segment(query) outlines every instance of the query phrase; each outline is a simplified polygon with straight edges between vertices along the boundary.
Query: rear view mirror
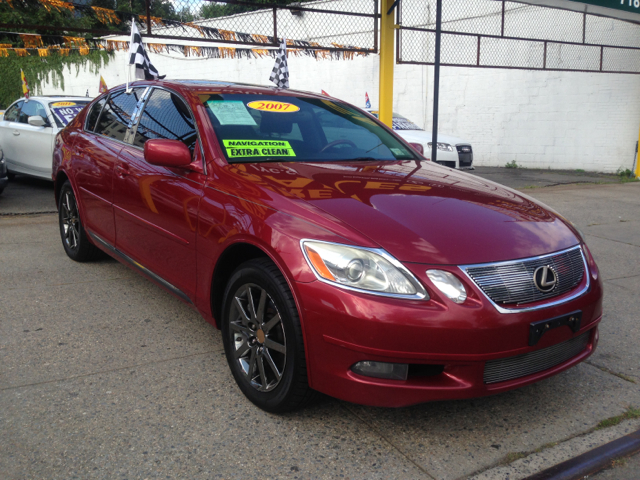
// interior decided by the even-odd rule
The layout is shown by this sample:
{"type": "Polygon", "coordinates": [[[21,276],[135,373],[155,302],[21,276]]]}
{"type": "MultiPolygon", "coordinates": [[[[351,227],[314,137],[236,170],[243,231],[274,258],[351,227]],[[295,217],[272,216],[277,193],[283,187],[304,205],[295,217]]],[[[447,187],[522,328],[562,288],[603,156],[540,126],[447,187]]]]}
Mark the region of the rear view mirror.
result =
{"type": "Polygon", "coordinates": [[[144,158],[149,164],[168,167],[189,167],[192,161],[191,153],[185,144],[177,140],[157,139],[153,139],[147,141],[144,145],[144,158]]]}
{"type": "Polygon", "coordinates": [[[28,124],[38,127],[45,126],[47,125],[47,123],[43,118],[43,117],[39,115],[36,115],[28,117],[28,124]]]}

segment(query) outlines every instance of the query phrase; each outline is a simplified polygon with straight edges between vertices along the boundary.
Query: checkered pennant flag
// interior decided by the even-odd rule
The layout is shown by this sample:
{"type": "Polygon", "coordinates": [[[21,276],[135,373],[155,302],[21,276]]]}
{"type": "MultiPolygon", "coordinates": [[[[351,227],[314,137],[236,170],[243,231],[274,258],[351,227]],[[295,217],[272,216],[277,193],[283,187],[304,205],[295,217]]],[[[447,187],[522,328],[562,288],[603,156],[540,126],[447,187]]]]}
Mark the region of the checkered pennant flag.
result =
{"type": "Polygon", "coordinates": [[[280,88],[289,88],[289,74],[287,62],[286,47],[286,39],[283,39],[277,54],[275,64],[270,76],[269,80],[275,84],[280,88]]]}
{"type": "Polygon", "coordinates": [[[166,78],[164,76],[160,76],[158,72],[151,63],[143,45],[141,36],[136,26],[134,19],[132,19],[131,26],[131,35],[129,53],[130,56],[129,65],[135,65],[135,75],[136,79],[153,80],[166,78]]]}

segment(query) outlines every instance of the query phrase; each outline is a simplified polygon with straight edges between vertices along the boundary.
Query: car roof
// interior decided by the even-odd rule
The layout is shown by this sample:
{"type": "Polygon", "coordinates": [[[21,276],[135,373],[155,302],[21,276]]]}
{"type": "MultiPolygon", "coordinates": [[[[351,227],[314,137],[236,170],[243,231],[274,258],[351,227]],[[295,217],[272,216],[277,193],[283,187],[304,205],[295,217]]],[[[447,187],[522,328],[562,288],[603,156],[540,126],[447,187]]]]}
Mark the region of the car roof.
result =
{"type": "MultiPolygon", "coordinates": [[[[40,102],[46,103],[62,101],[71,101],[76,102],[83,101],[90,102],[94,99],[92,97],[76,96],[55,96],[30,96],[28,100],[42,101],[40,102]]],[[[26,98],[22,97],[15,100],[12,104],[25,99],[26,98]]]]}
{"type": "Polygon", "coordinates": [[[187,91],[194,93],[206,93],[214,90],[229,94],[240,93],[273,95],[288,96],[296,96],[312,98],[318,98],[326,100],[330,97],[318,93],[289,89],[284,89],[273,86],[260,85],[210,80],[188,79],[182,80],[169,80],[139,81],[131,83],[129,87],[144,86],[162,86],[186,92],[187,91]]]}

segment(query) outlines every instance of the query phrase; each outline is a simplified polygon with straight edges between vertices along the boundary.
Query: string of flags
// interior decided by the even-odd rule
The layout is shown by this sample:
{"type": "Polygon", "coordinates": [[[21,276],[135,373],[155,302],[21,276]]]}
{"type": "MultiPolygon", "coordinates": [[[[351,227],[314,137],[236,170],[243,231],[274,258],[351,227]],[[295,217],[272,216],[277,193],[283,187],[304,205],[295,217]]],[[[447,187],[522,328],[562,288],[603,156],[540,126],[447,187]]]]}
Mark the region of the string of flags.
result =
{"type": "MultiPolygon", "coordinates": [[[[23,42],[24,47],[16,47],[11,43],[0,43],[0,57],[8,57],[10,51],[19,56],[36,55],[42,57],[47,57],[53,54],[68,56],[72,54],[88,55],[91,50],[120,51],[129,51],[129,41],[77,37],[52,35],[22,34],[11,32],[0,32],[3,37],[15,37],[23,42]]],[[[266,48],[244,48],[182,45],[159,43],[144,43],[145,47],[153,53],[168,53],[180,54],[186,57],[217,58],[243,58],[247,59],[269,57],[276,58],[280,49],[266,48]]],[[[287,39],[287,56],[306,56],[319,60],[351,60],[358,56],[368,56],[369,52],[362,52],[296,48],[307,42],[287,39]]],[[[345,45],[333,44],[337,48],[345,48],[345,45]]]]}
{"type": "MultiPolygon", "coordinates": [[[[244,43],[260,43],[274,46],[280,43],[280,39],[268,35],[252,34],[210,27],[192,22],[183,22],[158,17],[150,16],[149,20],[152,26],[158,29],[178,28],[192,36],[191,30],[196,30],[202,38],[213,40],[238,41],[244,43]]],[[[74,12],[80,12],[93,15],[102,23],[106,25],[120,25],[129,21],[131,13],[93,6],[82,3],[68,2],[60,0],[37,0],[49,11],[53,9],[59,10],[63,9],[74,12]]],[[[321,50],[320,58],[336,58],[331,50],[332,55],[328,55],[329,50],[323,51],[322,47],[329,48],[350,49],[339,57],[343,59],[351,59],[356,55],[368,55],[367,50],[349,45],[343,45],[333,42],[329,45],[320,45],[319,43],[302,40],[295,40],[287,39],[287,46],[303,48],[315,47],[321,50]]],[[[147,15],[135,15],[134,19],[143,25],[147,25],[147,15]]],[[[8,0],[8,4],[15,9],[13,2],[20,3],[20,0],[8,0]]],[[[29,46],[25,44],[25,48],[36,48],[29,46]]]]}

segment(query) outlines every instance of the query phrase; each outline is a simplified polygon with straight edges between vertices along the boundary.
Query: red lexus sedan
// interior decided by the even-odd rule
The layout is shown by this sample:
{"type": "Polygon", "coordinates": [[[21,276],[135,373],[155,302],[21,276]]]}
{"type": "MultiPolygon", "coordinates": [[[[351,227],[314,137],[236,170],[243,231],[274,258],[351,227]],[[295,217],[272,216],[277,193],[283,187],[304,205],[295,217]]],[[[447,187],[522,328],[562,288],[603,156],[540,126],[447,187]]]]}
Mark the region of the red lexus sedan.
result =
{"type": "Polygon", "coordinates": [[[63,248],[72,260],[89,261],[104,251],[192,306],[222,331],[227,360],[238,386],[249,399],[265,411],[283,412],[305,405],[316,391],[359,404],[398,407],[433,400],[469,398],[502,392],[550,377],[586,359],[595,350],[602,313],[602,284],[597,267],[579,231],[557,213],[517,191],[429,162],[386,126],[351,104],[311,93],[213,81],[133,82],[128,93],[122,86],[98,97],[56,137],[53,172],[63,248]]]}

